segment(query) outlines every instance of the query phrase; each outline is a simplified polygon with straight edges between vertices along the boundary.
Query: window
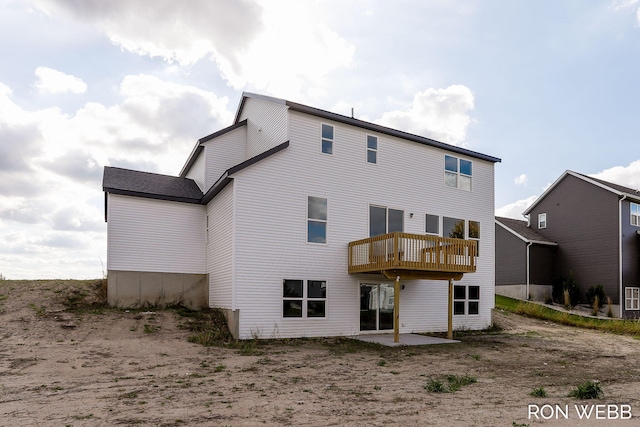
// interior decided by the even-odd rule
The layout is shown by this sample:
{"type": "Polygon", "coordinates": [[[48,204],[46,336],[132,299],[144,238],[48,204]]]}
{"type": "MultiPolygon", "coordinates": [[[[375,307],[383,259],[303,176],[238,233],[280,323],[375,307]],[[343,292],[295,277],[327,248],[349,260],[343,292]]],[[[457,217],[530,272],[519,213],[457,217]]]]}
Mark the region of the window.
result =
{"type": "Polygon", "coordinates": [[[631,225],[638,226],[640,226],[640,205],[639,205],[635,203],[631,203],[630,205],[631,225]]]}
{"type": "Polygon", "coordinates": [[[470,240],[474,240],[477,242],[476,245],[476,256],[479,256],[479,249],[480,241],[479,243],[480,235],[480,223],[477,221],[473,221],[469,220],[468,223],[468,237],[470,240]]]}
{"type": "Polygon", "coordinates": [[[326,124],[322,124],[322,136],[321,149],[322,153],[329,154],[333,154],[334,131],[334,127],[326,124]]]}
{"type": "Polygon", "coordinates": [[[640,310],[640,288],[636,287],[625,287],[625,310],[640,310]]]}
{"type": "Polygon", "coordinates": [[[465,238],[465,221],[462,219],[443,217],[443,237],[463,239],[465,238]]]}
{"type": "Polygon", "coordinates": [[[302,281],[304,280],[295,280],[285,279],[283,282],[283,317],[311,318],[326,317],[326,281],[312,280],[302,281]]]}
{"type": "Polygon", "coordinates": [[[439,235],[439,216],[435,215],[426,214],[426,233],[428,234],[432,234],[439,235]]]}
{"type": "Polygon", "coordinates": [[[543,229],[546,228],[547,224],[547,220],[546,213],[542,213],[538,215],[538,227],[539,229],[543,229]]]}
{"type": "Polygon", "coordinates": [[[327,229],[327,199],[323,198],[308,196],[308,218],[307,237],[307,241],[311,243],[326,243],[327,229]]]}
{"type": "Polygon", "coordinates": [[[445,185],[449,187],[456,188],[467,191],[471,191],[472,167],[472,162],[467,160],[457,158],[453,156],[445,155],[445,185]]]}
{"type": "Polygon", "coordinates": [[[453,305],[453,315],[475,315],[479,314],[480,286],[471,286],[457,285],[454,286],[453,305]]]}
{"type": "Polygon", "coordinates": [[[389,209],[385,207],[374,206],[370,206],[370,214],[369,218],[370,232],[370,237],[372,237],[384,234],[398,231],[399,232],[403,232],[403,226],[404,210],[389,209]]]}
{"type": "Polygon", "coordinates": [[[374,136],[369,135],[368,134],[366,138],[367,140],[367,162],[369,163],[376,164],[377,162],[378,138],[374,136]]]}

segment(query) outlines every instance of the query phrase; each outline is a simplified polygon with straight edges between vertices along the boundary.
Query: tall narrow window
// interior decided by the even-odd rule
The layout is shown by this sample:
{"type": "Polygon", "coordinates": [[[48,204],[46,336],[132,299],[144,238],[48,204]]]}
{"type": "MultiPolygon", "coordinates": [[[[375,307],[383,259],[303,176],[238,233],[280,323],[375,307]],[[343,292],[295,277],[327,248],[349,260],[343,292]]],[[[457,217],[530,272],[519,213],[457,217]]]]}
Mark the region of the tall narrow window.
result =
{"type": "Polygon", "coordinates": [[[467,191],[471,191],[472,187],[472,161],[461,159],[453,156],[445,155],[445,185],[449,187],[456,188],[467,191]]]}
{"type": "Polygon", "coordinates": [[[367,135],[367,162],[369,163],[376,164],[377,162],[378,141],[377,137],[371,135],[367,135]]]}
{"type": "Polygon", "coordinates": [[[322,153],[329,154],[333,154],[334,132],[334,127],[326,124],[322,124],[322,130],[321,149],[322,153]]]}
{"type": "Polygon", "coordinates": [[[638,226],[640,226],[640,205],[639,205],[635,203],[631,203],[630,205],[631,225],[638,226]]]}
{"type": "Polygon", "coordinates": [[[435,215],[426,214],[426,233],[429,234],[433,234],[438,235],[439,233],[439,216],[435,215]]]}
{"type": "Polygon", "coordinates": [[[470,221],[472,220],[468,221],[468,238],[471,240],[475,240],[476,242],[476,256],[479,256],[480,236],[480,223],[477,221],[470,221]]]}
{"type": "Polygon", "coordinates": [[[370,237],[381,235],[387,233],[404,231],[404,212],[405,211],[376,206],[370,206],[369,227],[370,225],[370,237]]]}
{"type": "Polygon", "coordinates": [[[311,243],[326,243],[327,233],[327,199],[323,198],[308,196],[308,218],[307,237],[307,241],[311,243]]]}
{"type": "Polygon", "coordinates": [[[547,215],[546,213],[542,213],[538,215],[538,227],[539,229],[543,229],[546,228],[547,224],[547,215]]]}

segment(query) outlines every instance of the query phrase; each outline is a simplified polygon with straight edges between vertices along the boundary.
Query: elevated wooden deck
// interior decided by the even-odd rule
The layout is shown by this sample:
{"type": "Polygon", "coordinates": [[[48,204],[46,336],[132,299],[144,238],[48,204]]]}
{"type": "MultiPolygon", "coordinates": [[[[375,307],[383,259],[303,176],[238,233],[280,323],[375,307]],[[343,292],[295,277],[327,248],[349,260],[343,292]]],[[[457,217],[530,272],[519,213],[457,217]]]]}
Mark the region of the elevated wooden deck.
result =
{"type": "Polygon", "coordinates": [[[391,279],[400,276],[404,279],[460,280],[464,273],[472,273],[476,271],[477,242],[473,240],[446,238],[435,236],[394,232],[349,243],[349,257],[348,270],[349,274],[362,273],[377,273],[382,274],[391,279]]]}

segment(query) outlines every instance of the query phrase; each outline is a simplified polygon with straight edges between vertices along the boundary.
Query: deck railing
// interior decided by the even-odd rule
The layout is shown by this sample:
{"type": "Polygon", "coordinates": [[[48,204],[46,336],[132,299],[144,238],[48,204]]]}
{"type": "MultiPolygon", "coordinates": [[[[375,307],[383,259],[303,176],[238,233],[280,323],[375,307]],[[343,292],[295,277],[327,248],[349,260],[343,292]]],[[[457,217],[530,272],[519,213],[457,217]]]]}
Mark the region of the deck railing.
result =
{"type": "Polygon", "coordinates": [[[355,273],[376,272],[394,269],[405,270],[468,273],[476,271],[477,241],[395,232],[356,241],[349,243],[349,260],[348,273],[355,273]]]}

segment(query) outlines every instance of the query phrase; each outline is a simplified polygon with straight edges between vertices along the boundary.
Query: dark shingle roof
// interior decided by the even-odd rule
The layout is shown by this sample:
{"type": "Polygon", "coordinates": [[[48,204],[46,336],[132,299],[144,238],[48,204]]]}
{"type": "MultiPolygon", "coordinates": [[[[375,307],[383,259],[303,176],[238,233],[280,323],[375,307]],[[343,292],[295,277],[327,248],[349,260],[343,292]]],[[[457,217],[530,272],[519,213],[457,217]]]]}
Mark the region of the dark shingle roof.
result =
{"type": "Polygon", "coordinates": [[[191,179],[138,171],[125,169],[114,167],[105,167],[103,178],[103,191],[116,194],[155,198],[157,199],[190,203],[199,203],[203,195],[196,183],[191,179]]]}
{"type": "Polygon", "coordinates": [[[548,239],[534,230],[527,226],[527,222],[525,221],[508,218],[500,217],[495,217],[495,220],[528,242],[538,243],[543,244],[556,244],[556,243],[548,239]]]}

